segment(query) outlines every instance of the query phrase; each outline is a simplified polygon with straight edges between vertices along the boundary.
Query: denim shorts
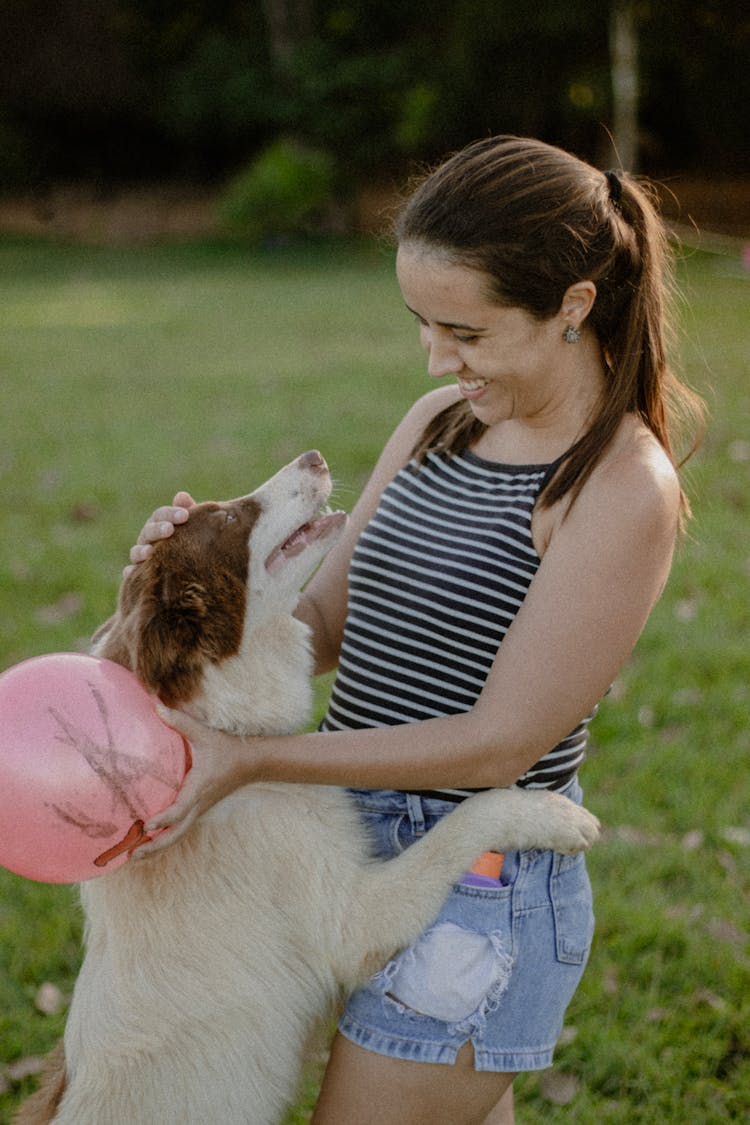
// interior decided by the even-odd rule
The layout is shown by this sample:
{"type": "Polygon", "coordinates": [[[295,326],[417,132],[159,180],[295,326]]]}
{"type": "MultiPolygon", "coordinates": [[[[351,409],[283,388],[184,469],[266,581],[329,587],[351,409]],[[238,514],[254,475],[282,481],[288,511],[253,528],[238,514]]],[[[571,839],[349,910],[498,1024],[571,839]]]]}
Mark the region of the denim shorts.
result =
{"type": "MultiPolygon", "coordinates": [[[[506,852],[501,879],[496,889],[455,884],[435,923],[408,949],[399,954],[363,988],[351,995],[338,1026],[344,1036],[365,1049],[404,1060],[452,1064],[461,1045],[471,1040],[477,1071],[515,1072],[549,1068],[563,1024],[564,1013],[581,978],[590,949],[594,925],[591,889],[583,854],[564,856],[546,850],[506,852]]],[[[374,838],[377,855],[392,859],[457,807],[450,802],[391,791],[349,790],[374,838]]],[[[562,792],[578,804],[583,795],[576,779],[562,792]]]]}

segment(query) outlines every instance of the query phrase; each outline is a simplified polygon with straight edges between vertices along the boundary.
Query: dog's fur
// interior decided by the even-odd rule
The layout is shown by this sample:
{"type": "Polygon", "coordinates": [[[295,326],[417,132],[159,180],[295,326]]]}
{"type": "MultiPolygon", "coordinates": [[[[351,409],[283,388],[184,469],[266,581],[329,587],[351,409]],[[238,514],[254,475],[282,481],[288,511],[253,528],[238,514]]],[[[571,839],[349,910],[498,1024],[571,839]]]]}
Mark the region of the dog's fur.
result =
{"type": "MultiPolygon", "coordinates": [[[[126,865],[81,886],[86,922],[86,952],[68,1018],[63,1051],[56,1051],[57,1070],[20,1112],[25,1125],[54,1121],[62,1125],[206,1125],[273,1125],[294,1096],[307,1031],[342,987],[351,988],[415,938],[434,919],[451,885],[482,850],[539,847],[568,852],[589,846],[598,834],[595,818],[560,795],[507,789],[482,793],[459,806],[422,840],[391,862],[372,861],[358,815],[343,790],[285,783],[243,787],[204,815],[182,840],[153,857],[126,865]]],[[[300,587],[344,527],[341,512],[310,523],[331,492],[328,470],[319,454],[309,453],[290,464],[250,496],[232,502],[202,504],[124,580],[116,615],[101,629],[94,651],[133,669],[149,689],[210,725],[245,734],[290,732],[306,722],[310,705],[309,630],[292,616],[300,587]]]]}

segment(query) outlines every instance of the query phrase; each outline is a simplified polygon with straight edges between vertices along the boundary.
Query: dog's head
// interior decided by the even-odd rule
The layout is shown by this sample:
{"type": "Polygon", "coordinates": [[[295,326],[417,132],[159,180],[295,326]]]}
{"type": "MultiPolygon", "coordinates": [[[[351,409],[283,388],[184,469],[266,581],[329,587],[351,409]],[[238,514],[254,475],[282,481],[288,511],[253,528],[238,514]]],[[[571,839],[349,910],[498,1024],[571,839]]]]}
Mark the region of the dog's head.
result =
{"type": "Polygon", "coordinates": [[[342,533],[348,517],[342,512],[319,514],[331,491],[330,475],[323,457],[314,451],[300,456],[250,495],[231,501],[202,503],[191,508],[187,523],[177,526],[172,536],[155,544],[152,555],[128,574],[121,588],[117,615],[106,624],[98,642],[99,654],[130,667],[150,690],[172,705],[189,701],[200,687],[205,668],[237,655],[261,624],[292,613],[304,582],[342,533]]]}

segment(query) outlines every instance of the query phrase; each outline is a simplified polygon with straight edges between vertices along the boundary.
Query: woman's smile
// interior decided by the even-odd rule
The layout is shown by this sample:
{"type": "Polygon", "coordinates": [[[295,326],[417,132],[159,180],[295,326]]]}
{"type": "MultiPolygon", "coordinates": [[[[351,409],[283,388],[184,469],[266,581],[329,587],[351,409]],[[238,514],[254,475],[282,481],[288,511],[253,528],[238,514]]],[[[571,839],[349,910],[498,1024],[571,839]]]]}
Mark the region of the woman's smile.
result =
{"type": "Polygon", "coordinates": [[[482,394],[489,384],[489,379],[474,378],[468,379],[459,375],[458,378],[458,384],[461,395],[466,399],[472,401],[478,399],[482,394]]]}

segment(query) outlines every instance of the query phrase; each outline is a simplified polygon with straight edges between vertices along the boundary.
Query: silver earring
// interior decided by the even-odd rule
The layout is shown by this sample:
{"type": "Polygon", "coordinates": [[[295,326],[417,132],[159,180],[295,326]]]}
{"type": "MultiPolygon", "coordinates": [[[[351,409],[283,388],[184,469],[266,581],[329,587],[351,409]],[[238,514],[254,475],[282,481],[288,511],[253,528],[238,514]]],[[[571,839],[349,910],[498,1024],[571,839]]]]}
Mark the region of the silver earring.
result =
{"type": "Polygon", "coordinates": [[[564,330],[563,337],[566,343],[575,344],[579,342],[581,338],[581,331],[573,325],[567,325],[564,330]]]}

